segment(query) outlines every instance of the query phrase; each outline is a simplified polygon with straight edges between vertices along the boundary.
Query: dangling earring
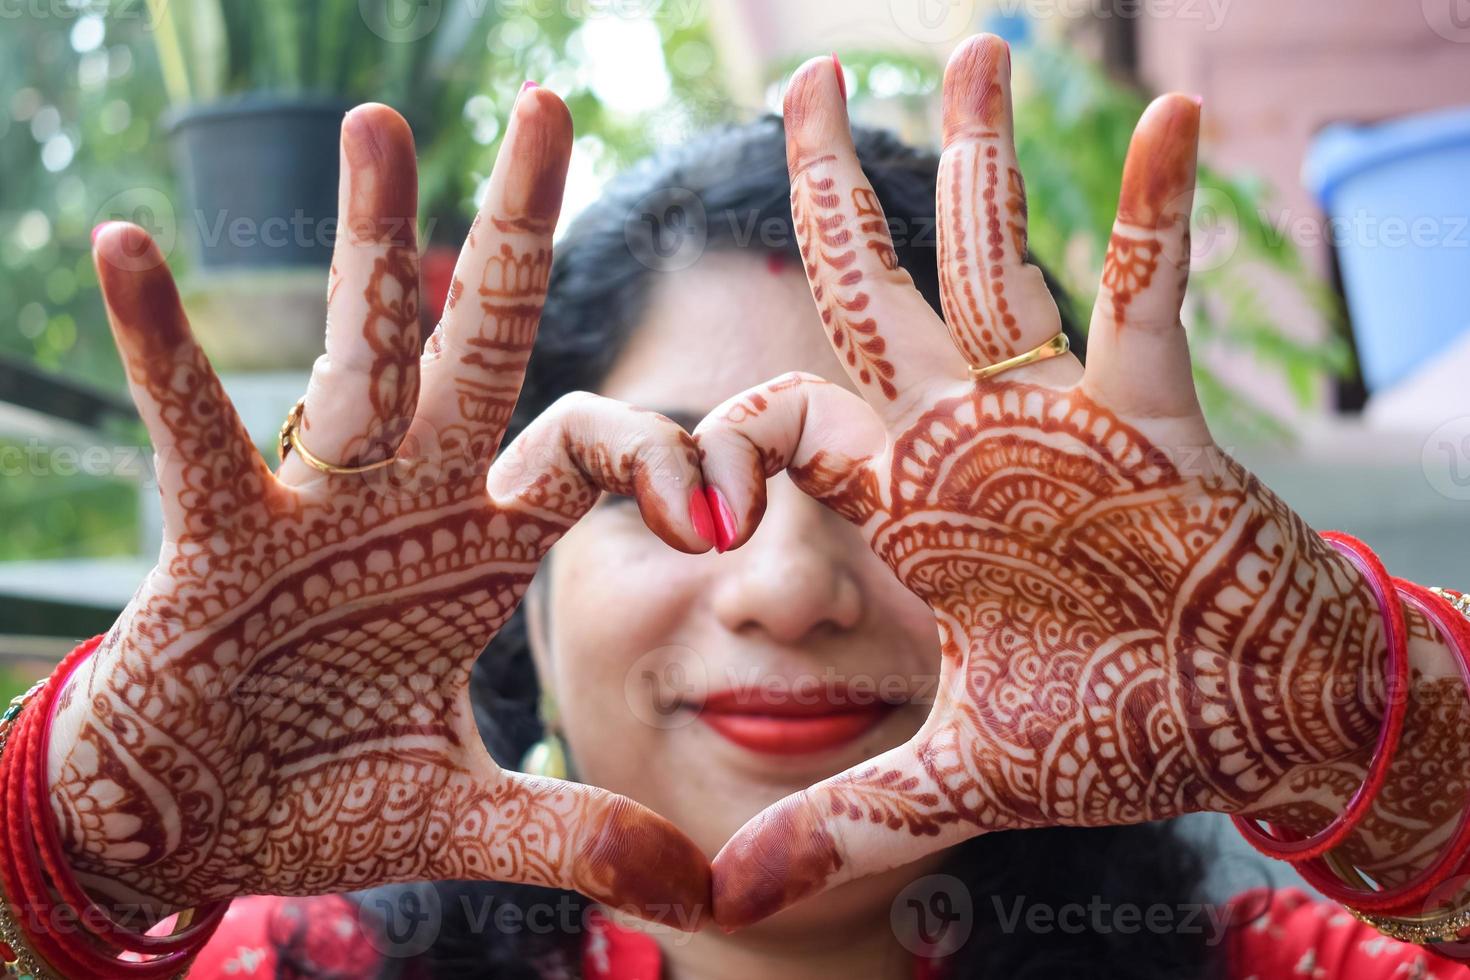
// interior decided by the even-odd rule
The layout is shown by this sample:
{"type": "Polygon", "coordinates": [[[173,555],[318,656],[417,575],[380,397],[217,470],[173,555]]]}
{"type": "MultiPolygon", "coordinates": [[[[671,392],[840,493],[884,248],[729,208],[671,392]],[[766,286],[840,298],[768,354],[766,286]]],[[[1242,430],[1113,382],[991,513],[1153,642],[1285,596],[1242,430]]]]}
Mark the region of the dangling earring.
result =
{"type": "Polygon", "coordinates": [[[558,733],[559,721],[555,699],[543,688],[539,712],[543,726],[543,737],[529,748],[521,760],[520,770],[525,774],[565,780],[569,778],[569,767],[564,742],[558,733]]]}

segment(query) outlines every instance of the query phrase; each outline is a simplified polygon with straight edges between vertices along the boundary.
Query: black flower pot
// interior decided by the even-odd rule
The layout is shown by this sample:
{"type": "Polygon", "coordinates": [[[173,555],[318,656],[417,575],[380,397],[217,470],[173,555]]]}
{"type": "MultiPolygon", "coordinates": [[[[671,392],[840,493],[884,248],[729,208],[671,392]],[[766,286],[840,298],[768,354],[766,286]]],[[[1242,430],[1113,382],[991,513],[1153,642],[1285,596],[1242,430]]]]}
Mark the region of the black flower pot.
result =
{"type": "Polygon", "coordinates": [[[336,223],[340,123],[350,105],[338,100],[249,95],[225,101],[184,108],[171,113],[166,124],[185,199],[185,209],[175,217],[203,269],[218,271],[281,267],[328,267],[336,223]]]}

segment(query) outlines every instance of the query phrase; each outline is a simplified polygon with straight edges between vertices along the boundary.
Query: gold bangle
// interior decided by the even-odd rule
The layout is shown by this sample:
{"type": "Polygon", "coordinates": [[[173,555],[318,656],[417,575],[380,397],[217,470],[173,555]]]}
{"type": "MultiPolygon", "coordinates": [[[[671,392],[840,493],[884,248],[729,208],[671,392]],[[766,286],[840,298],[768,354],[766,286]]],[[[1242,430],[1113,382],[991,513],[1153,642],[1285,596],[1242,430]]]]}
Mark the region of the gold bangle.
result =
{"type": "Polygon", "coordinates": [[[1371,926],[1384,935],[1399,941],[1422,945],[1440,942],[1458,942],[1463,940],[1463,933],[1470,925],[1470,907],[1458,909],[1441,917],[1418,922],[1418,917],[1394,917],[1374,915],[1345,907],[1348,912],[1359,920],[1371,926]]]}
{"type": "MultiPolygon", "coordinates": [[[[1348,906],[1343,906],[1353,916],[1387,936],[1402,941],[1422,945],[1435,942],[1455,942],[1464,939],[1463,933],[1470,928],[1470,901],[1455,908],[1431,913],[1384,915],[1363,912],[1348,906]]],[[[1348,885],[1370,891],[1371,885],[1356,867],[1345,863],[1339,855],[1329,851],[1322,859],[1338,878],[1348,885]]]]}
{"type": "Polygon", "coordinates": [[[1060,332],[1043,344],[1030,350],[998,362],[983,366],[970,365],[969,370],[975,381],[986,380],[1009,370],[1060,356],[1068,352],[1070,348],[1070,342],[1065,332],[1060,332]]]}
{"type": "Polygon", "coordinates": [[[279,432],[277,448],[279,459],[283,464],[289,452],[295,451],[307,465],[321,472],[336,475],[349,475],[367,472],[391,465],[397,460],[397,455],[391,455],[384,459],[372,463],[353,466],[345,466],[327,462],[314,455],[304,446],[299,433],[299,426],[304,413],[305,401],[304,395],[295,404],[288,414],[279,432]]]}
{"type": "Polygon", "coordinates": [[[47,966],[25,945],[24,936],[12,917],[8,902],[0,900],[0,938],[11,951],[12,956],[0,958],[0,967],[5,977],[27,978],[31,980],[63,980],[47,966]]]}
{"type": "Polygon", "coordinates": [[[1451,604],[1454,608],[1468,619],[1470,619],[1470,594],[1462,593],[1455,595],[1440,587],[1429,587],[1430,592],[1441,597],[1451,604]]]}

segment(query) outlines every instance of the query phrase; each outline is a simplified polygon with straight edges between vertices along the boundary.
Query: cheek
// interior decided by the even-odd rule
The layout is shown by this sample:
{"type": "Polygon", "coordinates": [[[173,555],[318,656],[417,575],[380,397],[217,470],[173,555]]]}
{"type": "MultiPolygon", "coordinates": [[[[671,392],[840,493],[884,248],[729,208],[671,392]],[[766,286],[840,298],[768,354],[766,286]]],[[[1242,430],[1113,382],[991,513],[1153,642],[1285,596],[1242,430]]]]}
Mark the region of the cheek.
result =
{"type": "Polygon", "coordinates": [[[901,647],[905,662],[901,666],[933,669],[939,662],[941,655],[935,617],[926,602],[903,585],[884,562],[870,552],[866,552],[851,565],[859,577],[864,596],[870,606],[875,621],[889,623],[908,640],[901,647]]]}
{"type": "Polygon", "coordinates": [[[632,785],[646,753],[659,748],[659,711],[667,711],[654,690],[639,678],[653,671],[656,677],[670,671],[670,650],[676,651],[698,591],[698,559],[677,553],[647,531],[633,506],[601,506],[571,530],[552,552],[549,596],[551,668],[564,731],[582,779],[636,797],[643,795],[632,785]]]}

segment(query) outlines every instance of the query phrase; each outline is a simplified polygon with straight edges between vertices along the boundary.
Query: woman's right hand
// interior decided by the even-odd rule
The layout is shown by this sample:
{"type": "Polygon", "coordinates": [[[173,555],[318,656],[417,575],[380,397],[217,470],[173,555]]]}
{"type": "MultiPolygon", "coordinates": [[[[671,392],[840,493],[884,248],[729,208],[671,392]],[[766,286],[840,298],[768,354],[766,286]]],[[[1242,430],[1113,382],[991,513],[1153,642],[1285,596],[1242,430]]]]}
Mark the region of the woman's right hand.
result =
{"type": "Polygon", "coordinates": [[[546,89],[526,88],[519,97],[481,211],[459,260],[445,317],[425,351],[419,347],[415,149],[406,122],[386,106],[360,106],[343,121],[340,221],[330,280],[326,352],[313,369],[299,437],[316,458],[347,467],[394,457],[389,466],[351,474],[324,474],[292,452],[274,475],[257,452],[191,333],[162,255],[141,228],[116,222],[98,229],[94,246],[98,274],[133,396],[155,446],[166,533],[160,560],[95,653],[72,677],[53,728],[49,764],[64,847],[83,882],[110,901],[146,903],[155,913],[249,893],[315,894],[423,879],[496,879],[575,889],[604,904],[693,929],[709,907],[706,857],[666,819],[598,788],[504,771],[488,756],[474,724],[467,688],[472,662],[515,608],[547,548],[607,490],[635,496],[652,531],[681,551],[708,550],[689,508],[702,487],[691,438],[669,420],[588,395],[565,398],[497,457],[539,318],[571,143],[567,107],[546,89]]]}

